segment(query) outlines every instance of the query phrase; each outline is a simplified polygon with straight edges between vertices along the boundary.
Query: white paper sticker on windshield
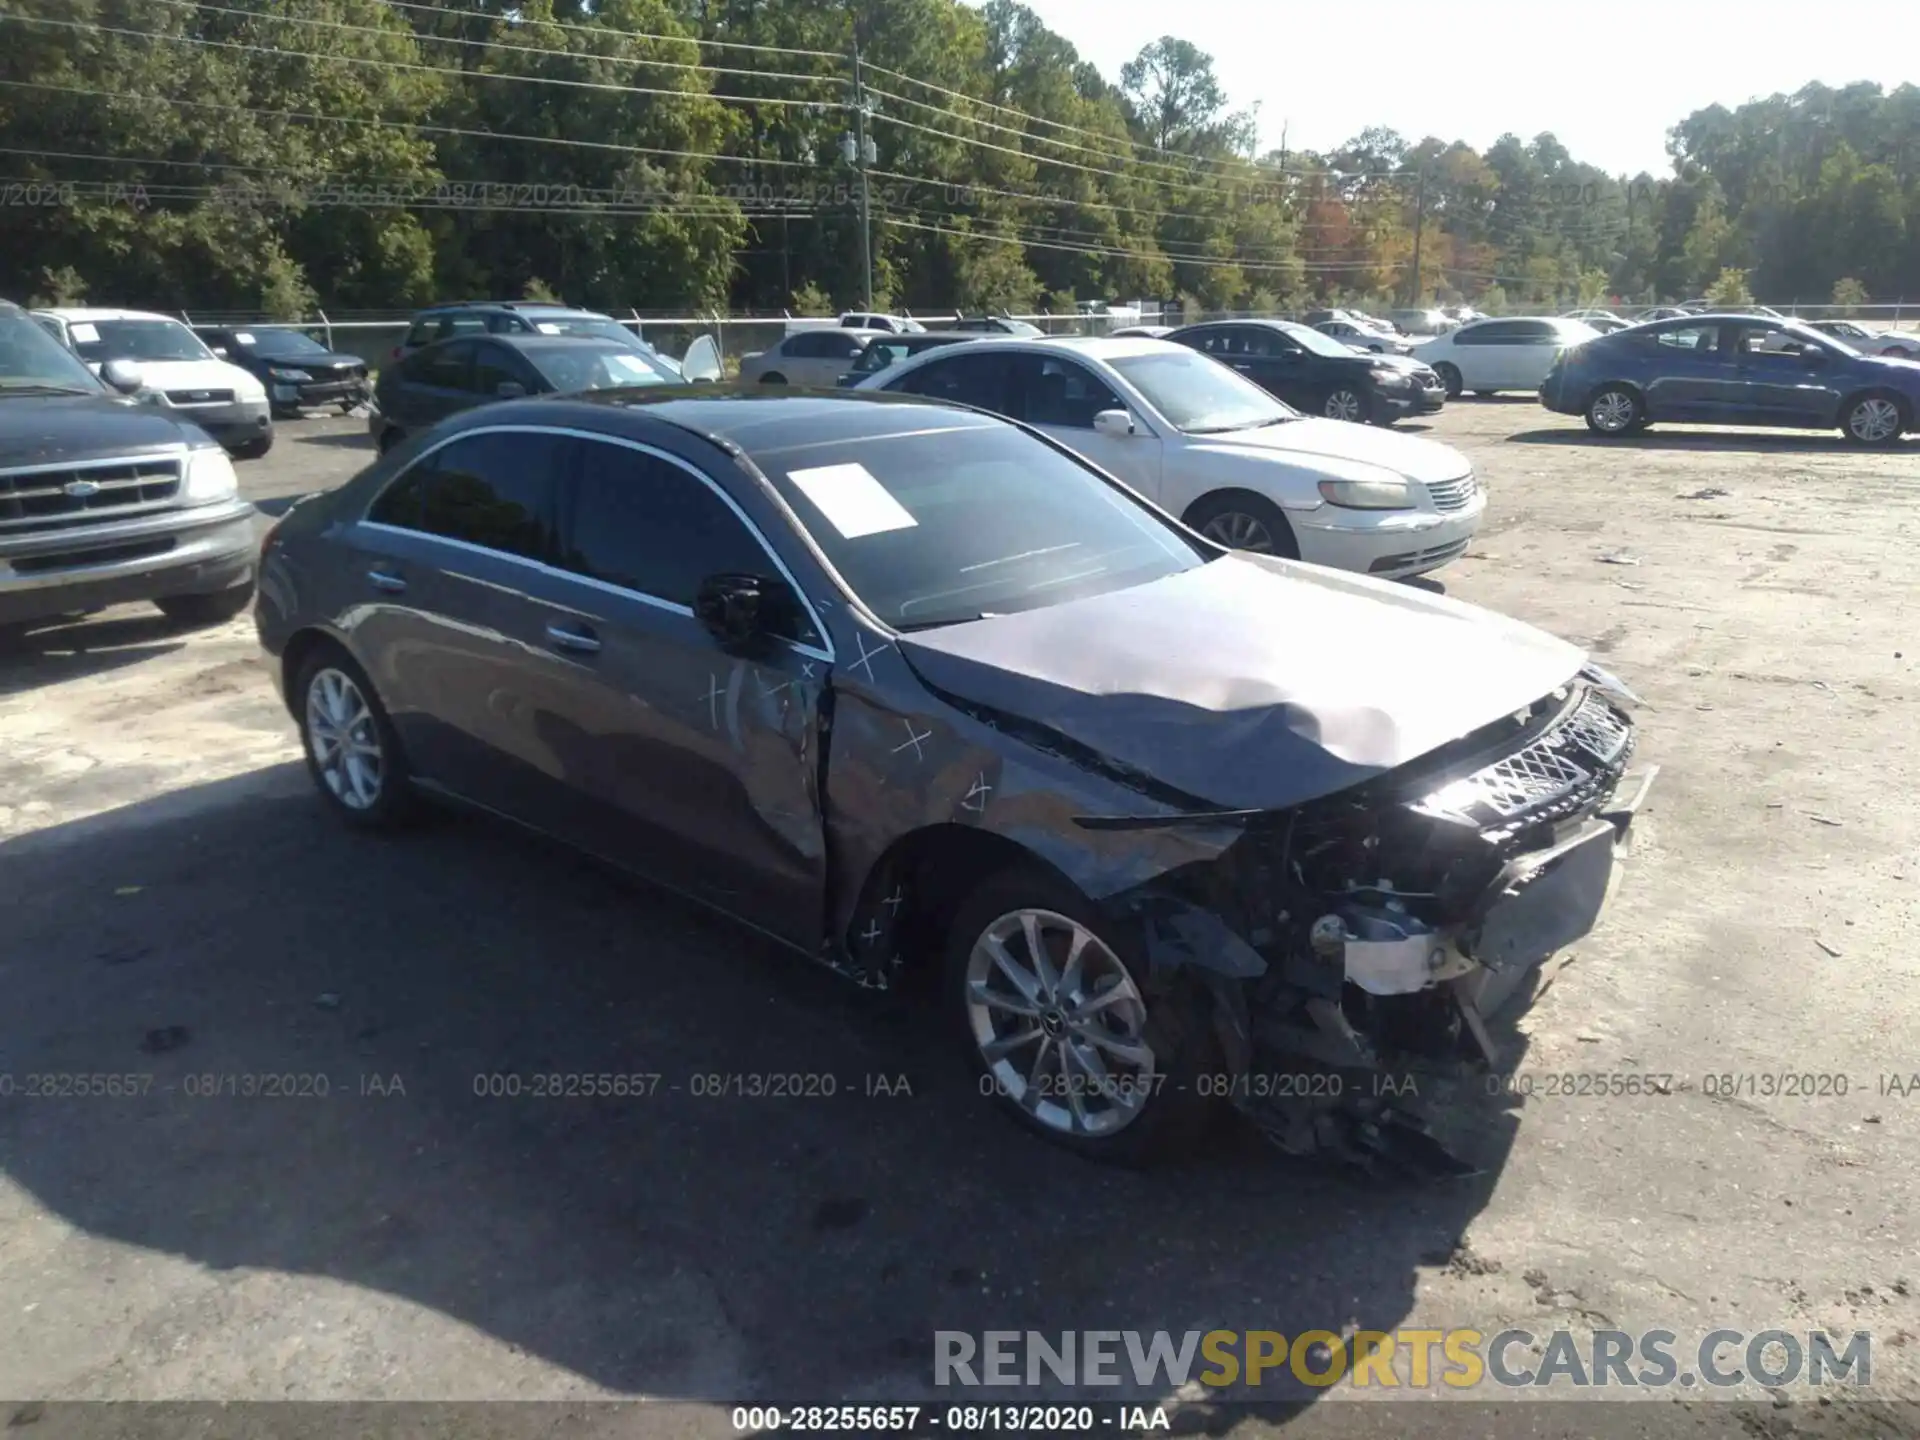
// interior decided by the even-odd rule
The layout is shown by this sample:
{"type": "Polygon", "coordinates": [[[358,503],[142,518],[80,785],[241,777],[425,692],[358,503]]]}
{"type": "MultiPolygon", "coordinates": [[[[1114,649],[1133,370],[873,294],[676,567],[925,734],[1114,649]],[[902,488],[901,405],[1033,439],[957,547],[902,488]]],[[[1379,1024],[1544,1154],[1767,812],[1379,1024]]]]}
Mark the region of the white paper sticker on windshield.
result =
{"type": "Polygon", "coordinates": [[[251,345],[255,343],[255,336],[250,332],[235,332],[234,338],[238,344],[251,345]]]}
{"type": "Polygon", "coordinates": [[[71,325],[69,333],[74,343],[93,343],[99,341],[99,334],[96,326],[90,323],[80,322],[71,325]]]}
{"type": "Polygon", "coordinates": [[[789,477],[844,538],[858,538],[868,535],[917,527],[917,521],[862,465],[851,463],[791,471],[789,477]]]}
{"type": "Polygon", "coordinates": [[[539,333],[550,335],[557,335],[561,333],[561,327],[557,324],[542,322],[538,322],[535,327],[539,333]]]}

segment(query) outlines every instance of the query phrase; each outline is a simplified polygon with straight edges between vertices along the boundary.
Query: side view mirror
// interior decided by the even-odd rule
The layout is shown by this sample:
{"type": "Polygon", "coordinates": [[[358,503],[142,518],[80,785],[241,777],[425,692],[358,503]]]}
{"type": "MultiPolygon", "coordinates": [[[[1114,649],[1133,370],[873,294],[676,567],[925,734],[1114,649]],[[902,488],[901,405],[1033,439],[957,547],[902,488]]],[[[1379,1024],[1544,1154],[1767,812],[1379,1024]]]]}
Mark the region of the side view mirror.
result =
{"type": "Polygon", "coordinates": [[[498,384],[495,392],[498,397],[503,399],[524,397],[527,393],[526,385],[513,381],[503,381],[498,384]]]}
{"type": "Polygon", "coordinates": [[[1136,433],[1136,426],[1132,417],[1128,411],[1121,409],[1099,411],[1093,418],[1093,428],[1096,433],[1115,438],[1130,437],[1136,433]]]}
{"type": "Polygon", "coordinates": [[[694,607],[696,616],[725,650],[746,648],[765,635],[791,599],[783,582],[748,574],[725,573],[708,576],[698,587],[694,607]]]}
{"type": "Polygon", "coordinates": [[[105,362],[100,369],[100,378],[111,388],[119,393],[129,395],[137,393],[143,387],[143,376],[138,366],[128,361],[116,359],[105,362]]]}

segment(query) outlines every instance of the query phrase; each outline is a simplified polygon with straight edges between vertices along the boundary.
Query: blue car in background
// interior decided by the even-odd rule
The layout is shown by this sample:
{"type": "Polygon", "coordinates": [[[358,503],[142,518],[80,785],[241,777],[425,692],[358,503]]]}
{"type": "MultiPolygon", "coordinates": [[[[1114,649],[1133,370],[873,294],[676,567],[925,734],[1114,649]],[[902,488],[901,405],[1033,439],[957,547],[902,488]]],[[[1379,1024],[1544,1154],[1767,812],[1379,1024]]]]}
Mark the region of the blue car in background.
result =
{"type": "Polygon", "coordinates": [[[1920,362],[1864,355],[1846,343],[1793,320],[1736,314],[1703,314],[1633,326],[1563,351],[1540,386],[1540,402],[1554,412],[1583,416],[1592,431],[1611,437],[1635,432],[1654,422],[1840,430],[1850,440],[1861,445],[1888,446],[1914,425],[1920,409],[1920,362]]]}

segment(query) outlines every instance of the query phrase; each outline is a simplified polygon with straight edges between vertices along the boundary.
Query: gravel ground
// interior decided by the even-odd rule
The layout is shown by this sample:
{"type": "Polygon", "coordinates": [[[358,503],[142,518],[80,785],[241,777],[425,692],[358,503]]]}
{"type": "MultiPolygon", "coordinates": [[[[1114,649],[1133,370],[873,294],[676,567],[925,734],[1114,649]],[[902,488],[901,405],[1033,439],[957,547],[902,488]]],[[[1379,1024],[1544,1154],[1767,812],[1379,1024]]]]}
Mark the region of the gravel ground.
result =
{"type": "MultiPolygon", "coordinates": [[[[346,835],[315,803],[246,622],[183,633],[138,606],[34,634],[0,657],[0,1072],[151,1075],[137,1098],[0,1099],[0,1396],[56,1400],[564,1400],[676,1396],[706,1405],[535,1411],[556,1434],[732,1434],[725,1402],[928,1397],[934,1329],[1371,1327],[1872,1330],[1874,1387],[1890,1406],[1920,1397],[1920,1097],[1898,1093],[1919,1065],[1917,750],[1920,445],[1866,455],[1831,437],[1664,431],[1605,446],[1526,399],[1454,404],[1426,432],[1470,453],[1492,491],[1488,529],[1438,584],[1582,642],[1644,695],[1642,757],[1664,767],[1604,928],[1565,958],[1513,1041],[1521,1074],[1673,1075],[1669,1094],[1533,1098],[1474,1109],[1468,1142],[1488,1173],[1457,1185],[1387,1191],[1284,1161],[1241,1134],[1187,1169],[1145,1176],[1096,1169],[1021,1134],[982,1103],[923,1015],[870,1002],[719,923],[500,826],[453,820],[394,843],[346,835]],[[652,1099],[564,1101],[478,1097],[474,1077],[508,1072],[659,1073],[652,1099]],[[832,1100],[696,1099],[695,1075],[766,1071],[835,1075],[832,1100]],[[197,1076],[289,1076],[293,1097],[196,1096],[197,1076]],[[1814,1096],[1781,1094],[1775,1076],[1814,1076],[1814,1096]]],[[[1332,1399],[1293,1414],[1231,1407],[1187,1422],[1212,1434],[1914,1434],[1920,1414],[1748,1392],[1730,1404],[1691,1391],[1639,1405],[1426,1405],[1417,1418],[1332,1399]]],[[[262,510],[341,481],[369,459],[361,421],[285,424],[275,452],[241,471],[262,510]]],[[[529,1433],[511,1411],[431,1410],[407,1434],[529,1433]]],[[[104,1433],[102,1412],[46,1407],[39,1434],[104,1433]]]]}

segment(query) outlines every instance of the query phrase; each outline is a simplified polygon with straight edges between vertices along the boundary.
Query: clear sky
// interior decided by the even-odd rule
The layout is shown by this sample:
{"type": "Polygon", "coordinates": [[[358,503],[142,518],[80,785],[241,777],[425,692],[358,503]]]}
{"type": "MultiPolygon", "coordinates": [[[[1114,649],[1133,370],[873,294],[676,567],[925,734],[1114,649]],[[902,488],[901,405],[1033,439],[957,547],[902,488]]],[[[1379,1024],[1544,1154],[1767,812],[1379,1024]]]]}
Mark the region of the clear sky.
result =
{"type": "Polygon", "coordinates": [[[1285,123],[1289,148],[1331,149],[1370,125],[1387,125],[1415,142],[1429,133],[1484,148],[1507,130],[1528,138],[1550,129],[1576,158],[1614,172],[1668,173],[1665,130],[1695,109],[1717,102],[1729,106],[1817,80],[1835,86],[1859,80],[1920,83],[1920,0],[1839,0],[1819,7],[1776,0],[1616,0],[1570,7],[1497,0],[1179,0],[1023,0],[1112,81],[1142,46],[1169,32],[1207,51],[1235,109],[1259,100],[1262,151],[1278,146],[1285,123]]]}

